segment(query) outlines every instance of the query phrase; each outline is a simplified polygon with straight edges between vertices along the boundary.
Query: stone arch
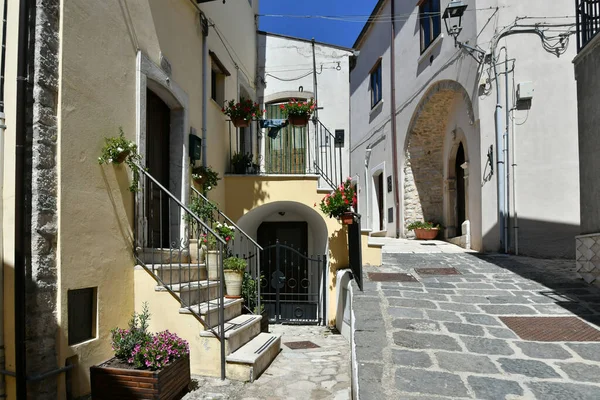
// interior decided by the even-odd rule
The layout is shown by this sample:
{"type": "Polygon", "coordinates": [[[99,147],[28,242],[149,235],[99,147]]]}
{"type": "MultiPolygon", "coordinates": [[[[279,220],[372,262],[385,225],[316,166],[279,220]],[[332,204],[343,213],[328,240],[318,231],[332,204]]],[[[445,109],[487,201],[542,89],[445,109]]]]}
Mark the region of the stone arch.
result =
{"type": "MultiPolygon", "coordinates": [[[[448,209],[448,196],[449,182],[446,175],[447,166],[444,154],[448,124],[458,102],[463,102],[466,107],[469,124],[474,124],[474,116],[472,103],[468,93],[460,83],[450,80],[442,80],[431,85],[422,98],[416,108],[411,119],[404,146],[405,153],[404,174],[404,227],[412,222],[424,220],[437,222],[445,226],[454,226],[451,217],[452,213],[448,209]]],[[[465,137],[463,143],[465,151],[468,149],[465,137]]]]}

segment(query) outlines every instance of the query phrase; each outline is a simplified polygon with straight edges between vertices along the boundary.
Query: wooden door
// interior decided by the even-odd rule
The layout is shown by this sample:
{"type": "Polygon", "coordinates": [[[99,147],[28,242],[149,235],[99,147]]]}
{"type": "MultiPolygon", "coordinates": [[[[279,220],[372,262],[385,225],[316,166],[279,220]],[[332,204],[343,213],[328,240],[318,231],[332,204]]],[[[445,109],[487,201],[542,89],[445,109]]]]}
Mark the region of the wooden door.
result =
{"type": "MultiPolygon", "coordinates": [[[[170,146],[170,108],[155,94],[148,89],[147,94],[146,125],[146,165],[149,173],[163,186],[168,190],[169,186],[170,164],[169,150],[170,146]]],[[[148,245],[155,248],[162,247],[169,247],[169,234],[170,230],[169,217],[169,199],[160,189],[157,185],[147,181],[146,188],[149,192],[146,197],[146,218],[148,222],[148,245]]]]}
{"type": "MultiPolygon", "coordinates": [[[[272,138],[265,136],[266,143],[265,150],[266,154],[265,161],[265,172],[275,174],[306,174],[306,144],[307,140],[306,127],[296,127],[289,125],[281,130],[276,138],[272,138]]],[[[280,104],[272,104],[266,106],[268,119],[285,119],[280,108],[280,104]]]]}

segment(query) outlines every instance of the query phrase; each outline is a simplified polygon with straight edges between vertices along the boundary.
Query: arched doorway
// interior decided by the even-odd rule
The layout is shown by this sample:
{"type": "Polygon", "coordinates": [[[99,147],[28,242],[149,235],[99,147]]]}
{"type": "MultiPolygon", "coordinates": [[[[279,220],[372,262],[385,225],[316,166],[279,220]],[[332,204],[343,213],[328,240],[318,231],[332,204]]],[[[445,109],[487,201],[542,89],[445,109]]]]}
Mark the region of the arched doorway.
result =
{"type": "MultiPolygon", "coordinates": [[[[464,168],[468,159],[468,154],[465,136],[460,128],[451,129],[450,122],[467,126],[474,124],[472,104],[468,94],[458,82],[445,80],[433,84],[427,91],[416,108],[411,121],[405,143],[404,186],[404,226],[416,221],[428,221],[440,224],[444,229],[444,237],[448,238],[460,235],[460,225],[467,217],[468,210],[466,177],[464,168]]],[[[405,229],[405,236],[412,234],[405,229]]]]}

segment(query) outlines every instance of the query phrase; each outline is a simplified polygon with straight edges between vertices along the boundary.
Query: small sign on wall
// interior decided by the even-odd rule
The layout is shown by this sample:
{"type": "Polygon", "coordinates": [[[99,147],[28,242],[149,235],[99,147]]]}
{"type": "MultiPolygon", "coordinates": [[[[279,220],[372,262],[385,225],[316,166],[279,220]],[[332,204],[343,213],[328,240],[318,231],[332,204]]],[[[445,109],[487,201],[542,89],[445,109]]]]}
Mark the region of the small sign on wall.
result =
{"type": "Polygon", "coordinates": [[[392,177],[391,175],[387,177],[387,191],[388,193],[392,192],[392,177]]]}

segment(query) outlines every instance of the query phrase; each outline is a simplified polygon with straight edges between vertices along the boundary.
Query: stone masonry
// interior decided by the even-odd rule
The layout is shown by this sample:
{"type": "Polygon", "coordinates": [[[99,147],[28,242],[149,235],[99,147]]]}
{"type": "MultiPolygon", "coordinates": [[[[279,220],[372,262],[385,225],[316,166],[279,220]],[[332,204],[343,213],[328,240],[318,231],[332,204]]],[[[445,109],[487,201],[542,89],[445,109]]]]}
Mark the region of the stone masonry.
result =
{"type": "Polygon", "coordinates": [[[600,286],[600,280],[598,279],[600,276],[600,234],[576,236],[576,271],[586,282],[595,284],[600,286]]]}
{"type": "Polygon", "coordinates": [[[432,253],[410,254],[383,253],[383,267],[367,267],[363,293],[355,289],[353,303],[356,325],[355,340],[360,400],[390,398],[408,400],[425,398],[429,399],[552,400],[600,400],[600,342],[555,342],[527,341],[520,338],[500,320],[500,316],[575,316],[596,329],[600,324],[600,290],[578,279],[569,260],[540,260],[522,257],[489,256],[455,252],[434,252],[443,245],[428,246],[432,253]],[[410,274],[418,279],[414,282],[373,282],[368,279],[368,271],[401,272],[410,274]],[[420,276],[414,269],[420,267],[455,267],[461,275],[435,276],[420,276]]]}
{"type": "MultiPolygon", "coordinates": [[[[56,158],[57,134],[58,71],[60,0],[36,0],[31,17],[31,40],[29,54],[29,105],[28,109],[29,125],[27,140],[28,147],[27,152],[30,162],[27,174],[29,184],[26,190],[29,201],[28,213],[31,243],[29,250],[27,272],[26,320],[27,374],[31,377],[55,370],[58,366],[56,357],[57,317],[57,166],[56,158]]],[[[38,399],[57,399],[56,377],[46,379],[28,384],[28,397],[38,399]]]]}

